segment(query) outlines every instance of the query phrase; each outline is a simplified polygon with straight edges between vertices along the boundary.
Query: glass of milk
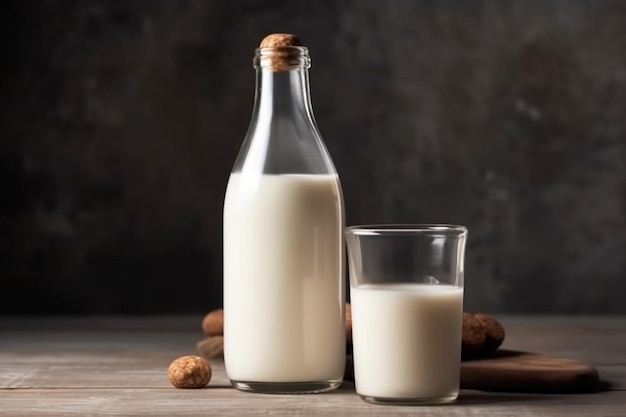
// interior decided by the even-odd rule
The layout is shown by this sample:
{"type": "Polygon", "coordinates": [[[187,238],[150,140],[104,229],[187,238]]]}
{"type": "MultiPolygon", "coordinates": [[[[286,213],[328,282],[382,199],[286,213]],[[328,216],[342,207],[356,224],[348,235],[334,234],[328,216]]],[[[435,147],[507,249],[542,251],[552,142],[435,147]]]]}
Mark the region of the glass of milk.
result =
{"type": "Polygon", "coordinates": [[[463,303],[464,255],[467,230],[463,225],[379,225],[347,227],[345,231],[349,262],[352,315],[354,373],[356,390],[363,400],[370,403],[415,405],[448,403],[456,399],[459,391],[463,303]]]}

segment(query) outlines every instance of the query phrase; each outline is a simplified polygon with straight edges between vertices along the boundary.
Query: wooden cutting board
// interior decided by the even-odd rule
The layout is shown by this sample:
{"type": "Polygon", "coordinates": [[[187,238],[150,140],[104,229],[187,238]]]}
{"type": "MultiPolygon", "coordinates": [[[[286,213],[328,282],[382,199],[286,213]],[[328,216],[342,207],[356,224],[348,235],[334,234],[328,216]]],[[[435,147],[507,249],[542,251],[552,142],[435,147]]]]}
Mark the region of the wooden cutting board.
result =
{"type": "MultiPolygon", "coordinates": [[[[574,393],[597,392],[601,389],[598,372],[592,365],[571,359],[549,356],[533,353],[508,350],[499,350],[487,357],[468,360],[463,360],[461,368],[461,388],[488,391],[511,392],[556,393],[574,393]]],[[[353,380],[353,363],[350,355],[346,372],[346,378],[353,380]]]]}
{"type": "Polygon", "coordinates": [[[549,356],[533,353],[508,350],[497,350],[490,357],[463,361],[461,369],[461,388],[491,391],[526,392],[549,393],[572,393],[595,392],[601,390],[598,371],[590,364],[566,358],[549,356]]]}

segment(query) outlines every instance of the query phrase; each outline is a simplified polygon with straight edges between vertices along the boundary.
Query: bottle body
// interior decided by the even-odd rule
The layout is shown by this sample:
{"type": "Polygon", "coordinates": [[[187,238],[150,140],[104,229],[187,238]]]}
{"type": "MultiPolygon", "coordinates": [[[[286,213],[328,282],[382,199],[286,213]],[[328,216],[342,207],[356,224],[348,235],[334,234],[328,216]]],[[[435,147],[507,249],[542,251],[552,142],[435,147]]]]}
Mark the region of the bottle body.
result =
{"type": "Polygon", "coordinates": [[[224,219],[224,262],[225,358],[229,379],[240,382],[299,383],[342,380],[345,363],[345,328],[342,320],[343,308],[341,231],[343,227],[341,193],[337,176],[328,175],[281,175],[263,174],[258,179],[239,174],[232,174],[227,189],[224,219]]]}
{"type": "Polygon", "coordinates": [[[309,108],[306,67],[278,73],[262,69],[257,70],[257,95],[251,127],[229,180],[224,203],[224,355],[227,374],[236,388],[259,392],[318,392],[336,388],[341,382],[344,374],[346,349],[344,312],[345,298],[343,270],[343,240],[344,214],[342,193],[339,179],[318,133],[309,108]]]}

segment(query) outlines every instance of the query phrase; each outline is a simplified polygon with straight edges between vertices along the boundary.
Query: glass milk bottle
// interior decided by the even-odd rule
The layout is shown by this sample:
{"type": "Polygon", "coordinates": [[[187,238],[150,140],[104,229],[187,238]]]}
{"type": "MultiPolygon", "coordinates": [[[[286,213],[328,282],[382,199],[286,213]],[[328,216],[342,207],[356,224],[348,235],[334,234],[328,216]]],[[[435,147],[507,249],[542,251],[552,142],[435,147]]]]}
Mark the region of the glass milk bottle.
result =
{"type": "Polygon", "coordinates": [[[308,77],[310,62],[308,51],[294,35],[272,33],[263,40],[255,55],[256,93],[251,123],[229,179],[224,206],[224,355],[227,374],[233,385],[240,390],[271,393],[307,393],[328,391],[339,386],[344,375],[346,343],[345,339],[343,259],[343,198],[338,176],[316,126],[311,107],[308,77]]]}

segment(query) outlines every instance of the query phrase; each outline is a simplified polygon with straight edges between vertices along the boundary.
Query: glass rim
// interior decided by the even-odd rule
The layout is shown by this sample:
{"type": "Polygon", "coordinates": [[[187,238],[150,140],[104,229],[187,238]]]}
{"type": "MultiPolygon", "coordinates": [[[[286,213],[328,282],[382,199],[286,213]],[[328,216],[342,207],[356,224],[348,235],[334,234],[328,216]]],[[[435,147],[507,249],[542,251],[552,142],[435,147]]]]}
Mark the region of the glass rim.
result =
{"type": "Polygon", "coordinates": [[[466,226],[454,224],[445,224],[429,223],[427,224],[381,224],[359,225],[349,226],[344,229],[345,233],[349,233],[358,236],[378,236],[401,235],[413,235],[444,236],[461,237],[466,236],[468,231],[466,226]]]}

